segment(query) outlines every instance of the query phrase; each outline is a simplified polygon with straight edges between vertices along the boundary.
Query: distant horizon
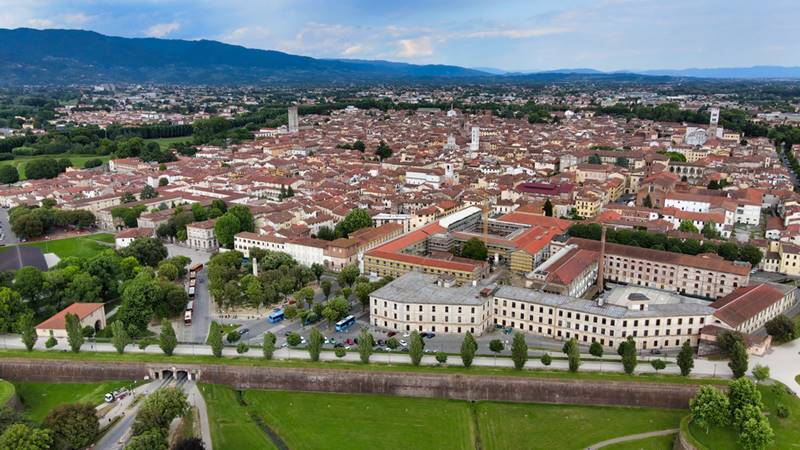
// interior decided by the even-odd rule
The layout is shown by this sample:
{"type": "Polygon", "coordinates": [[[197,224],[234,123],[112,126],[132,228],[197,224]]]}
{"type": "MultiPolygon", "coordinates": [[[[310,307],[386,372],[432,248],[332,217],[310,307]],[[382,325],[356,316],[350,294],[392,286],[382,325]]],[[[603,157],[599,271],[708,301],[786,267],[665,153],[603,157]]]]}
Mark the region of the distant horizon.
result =
{"type": "Polygon", "coordinates": [[[567,0],[558,3],[509,0],[499,6],[476,0],[407,1],[402,3],[361,0],[340,0],[333,9],[325,0],[272,0],[268,2],[161,0],[76,0],[69,2],[58,0],[5,0],[0,20],[1,28],[79,29],[123,37],[151,37],[193,40],[206,39],[257,49],[273,50],[322,59],[356,59],[495,68],[511,72],[549,71],[554,69],[587,67],[605,72],[765,66],[800,67],[800,41],[785,38],[794,34],[794,24],[800,22],[800,11],[791,0],[772,0],[763,4],[741,0],[709,0],[705,2],[682,0],[567,0]]]}

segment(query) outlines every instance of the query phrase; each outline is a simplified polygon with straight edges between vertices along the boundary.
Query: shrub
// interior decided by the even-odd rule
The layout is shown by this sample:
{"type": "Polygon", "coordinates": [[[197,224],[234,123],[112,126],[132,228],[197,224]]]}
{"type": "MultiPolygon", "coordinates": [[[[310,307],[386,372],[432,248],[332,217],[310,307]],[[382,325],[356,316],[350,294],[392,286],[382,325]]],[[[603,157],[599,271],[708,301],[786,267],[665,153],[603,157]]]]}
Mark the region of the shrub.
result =
{"type": "Polygon", "coordinates": [[[445,364],[447,361],[448,356],[446,353],[442,352],[438,352],[434,355],[436,359],[439,364],[445,364]]]}
{"type": "Polygon", "coordinates": [[[45,347],[49,349],[55,347],[58,343],[55,337],[51,334],[47,341],[45,343],[45,347]]]}
{"type": "Polygon", "coordinates": [[[231,330],[233,331],[228,332],[226,336],[226,340],[230,343],[238,342],[241,336],[236,330],[231,330]]]}
{"type": "Polygon", "coordinates": [[[786,405],[782,403],[778,403],[776,406],[776,415],[781,418],[788,418],[790,415],[790,411],[786,405]]]}
{"type": "Polygon", "coordinates": [[[237,345],[236,350],[238,354],[243,354],[249,351],[249,347],[245,342],[241,342],[237,345]]]}
{"type": "Polygon", "coordinates": [[[546,366],[548,366],[551,364],[552,360],[551,356],[547,353],[544,353],[541,357],[540,359],[542,364],[546,366]]]}
{"type": "Polygon", "coordinates": [[[334,351],[336,357],[341,358],[343,358],[346,354],[346,349],[342,347],[336,347],[334,351]]]}
{"type": "Polygon", "coordinates": [[[590,347],[589,352],[591,355],[599,358],[603,356],[604,351],[602,345],[598,342],[593,342],[590,347]]]}

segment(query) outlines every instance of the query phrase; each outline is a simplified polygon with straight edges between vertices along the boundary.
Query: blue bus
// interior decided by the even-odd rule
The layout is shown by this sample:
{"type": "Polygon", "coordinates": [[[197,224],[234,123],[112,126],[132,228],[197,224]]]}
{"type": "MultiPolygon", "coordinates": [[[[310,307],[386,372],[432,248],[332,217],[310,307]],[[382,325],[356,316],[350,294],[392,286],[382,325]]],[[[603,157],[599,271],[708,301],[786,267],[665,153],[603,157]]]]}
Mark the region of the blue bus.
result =
{"type": "Polygon", "coordinates": [[[271,323],[276,323],[282,321],[284,318],[284,314],[283,310],[279,310],[274,312],[268,316],[268,322],[271,323]]]}
{"type": "Polygon", "coordinates": [[[349,315],[335,324],[335,328],[337,332],[341,332],[346,330],[355,323],[355,319],[353,315],[349,315]]]}

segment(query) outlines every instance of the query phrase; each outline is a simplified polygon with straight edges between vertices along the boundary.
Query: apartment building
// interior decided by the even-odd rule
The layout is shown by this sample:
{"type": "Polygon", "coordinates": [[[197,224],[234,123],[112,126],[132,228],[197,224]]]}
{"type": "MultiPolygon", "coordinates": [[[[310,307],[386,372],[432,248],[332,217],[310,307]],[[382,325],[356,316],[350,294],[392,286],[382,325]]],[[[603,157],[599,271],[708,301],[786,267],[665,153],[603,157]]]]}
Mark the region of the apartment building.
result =
{"type": "MultiPolygon", "coordinates": [[[[611,243],[605,245],[604,270],[604,278],[609,281],[631,284],[677,292],[686,295],[714,299],[727,295],[740,287],[748,284],[751,267],[749,263],[727,261],[717,255],[689,255],[611,243]]],[[[565,244],[574,244],[583,249],[600,252],[602,242],[578,238],[569,238],[565,244]]],[[[553,246],[562,246],[555,241],[553,246]]]]}
{"type": "Polygon", "coordinates": [[[493,288],[482,288],[472,284],[457,285],[455,277],[429,275],[418,272],[409,272],[370,294],[370,320],[373,325],[392,330],[405,331],[428,331],[446,333],[464,333],[469,332],[475,335],[481,335],[491,327],[490,299],[493,288]]]}
{"type": "Polygon", "coordinates": [[[709,305],[717,310],[714,313],[714,324],[744,333],[751,334],[763,327],[770,320],[790,309],[796,302],[796,288],[788,285],[763,283],[755,285],[742,287],[709,305]]]}

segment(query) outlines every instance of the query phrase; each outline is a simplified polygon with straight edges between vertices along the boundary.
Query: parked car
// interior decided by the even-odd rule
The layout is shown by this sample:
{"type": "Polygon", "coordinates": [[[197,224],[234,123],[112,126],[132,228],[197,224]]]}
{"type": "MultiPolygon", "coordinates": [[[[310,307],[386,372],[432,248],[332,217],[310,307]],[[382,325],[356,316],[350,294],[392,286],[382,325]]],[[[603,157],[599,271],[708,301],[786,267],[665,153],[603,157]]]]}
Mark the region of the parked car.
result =
{"type": "Polygon", "coordinates": [[[428,336],[428,332],[421,332],[419,333],[420,337],[425,338],[429,337],[428,336]]]}
{"type": "Polygon", "coordinates": [[[388,337],[392,337],[396,335],[397,333],[393,331],[389,331],[387,334],[388,337]]]}
{"type": "Polygon", "coordinates": [[[650,352],[652,354],[657,354],[657,355],[662,353],[660,349],[654,348],[655,349],[651,349],[650,352]]]}
{"type": "Polygon", "coordinates": [[[404,346],[403,347],[407,346],[407,342],[404,340],[400,340],[399,342],[400,346],[404,346]]]}
{"type": "Polygon", "coordinates": [[[405,338],[408,338],[410,335],[407,331],[405,334],[404,332],[402,336],[405,338]]]}
{"type": "Polygon", "coordinates": [[[250,331],[248,328],[239,328],[241,329],[237,330],[238,334],[241,336],[242,336],[250,331]]]}

